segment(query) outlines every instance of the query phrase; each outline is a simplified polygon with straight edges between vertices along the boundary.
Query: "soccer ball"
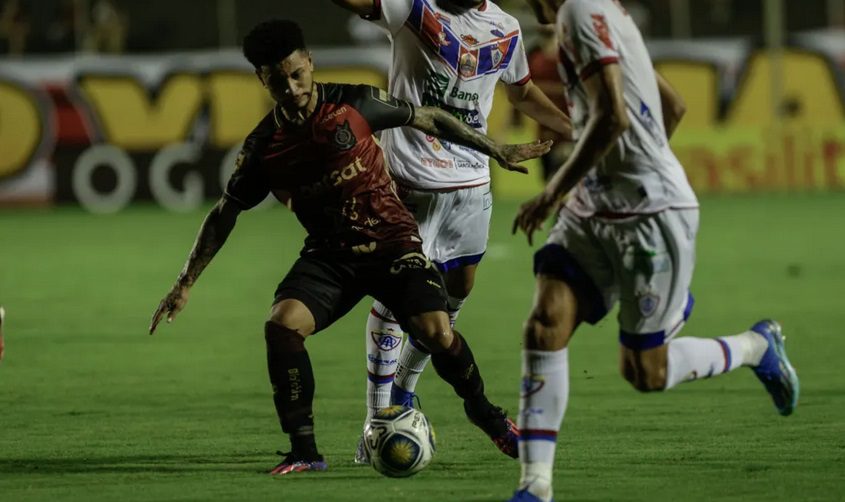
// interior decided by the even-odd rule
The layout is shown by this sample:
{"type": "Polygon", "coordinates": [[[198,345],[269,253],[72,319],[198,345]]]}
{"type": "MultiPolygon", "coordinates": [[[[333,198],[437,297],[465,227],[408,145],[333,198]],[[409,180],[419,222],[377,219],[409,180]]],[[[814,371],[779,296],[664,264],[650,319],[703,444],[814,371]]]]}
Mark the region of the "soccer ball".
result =
{"type": "Polygon", "coordinates": [[[364,444],[372,465],[377,472],[389,477],[409,477],[421,471],[430,463],[435,451],[435,435],[426,417],[418,410],[404,406],[392,406],[378,411],[368,423],[364,432],[364,444]]]}

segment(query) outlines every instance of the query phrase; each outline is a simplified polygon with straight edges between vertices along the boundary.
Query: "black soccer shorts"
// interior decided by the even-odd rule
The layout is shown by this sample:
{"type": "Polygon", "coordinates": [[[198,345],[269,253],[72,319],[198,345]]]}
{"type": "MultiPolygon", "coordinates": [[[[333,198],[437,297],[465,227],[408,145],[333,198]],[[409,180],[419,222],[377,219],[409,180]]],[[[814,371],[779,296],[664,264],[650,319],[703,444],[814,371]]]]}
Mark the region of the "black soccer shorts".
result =
{"type": "Polygon", "coordinates": [[[286,299],[298,299],[310,310],[315,320],[315,333],[321,331],[346,314],[365,296],[370,295],[391,310],[402,327],[407,331],[406,324],[410,317],[430,311],[446,311],[447,292],[441,275],[419,248],[386,256],[348,259],[312,253],[300,257],[276,289],[274,304],[286,299]]]}

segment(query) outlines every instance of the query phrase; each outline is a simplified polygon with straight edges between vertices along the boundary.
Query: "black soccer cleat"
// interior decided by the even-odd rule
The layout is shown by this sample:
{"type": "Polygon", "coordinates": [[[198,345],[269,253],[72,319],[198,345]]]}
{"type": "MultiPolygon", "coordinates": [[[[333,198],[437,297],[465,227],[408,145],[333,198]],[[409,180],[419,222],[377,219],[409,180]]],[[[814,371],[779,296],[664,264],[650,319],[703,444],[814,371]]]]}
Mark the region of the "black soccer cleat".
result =
{"type": "Polygon", "coordinates": [[[508,417],[506,412],[502,408],[494,406],[488,403],[485,406],[477,407],[470,405],[469,401],[464,401],[464,406],[465,412],[470,421],[485,432],[499,450],[512,458],[518,458],[518,442],[520,431],[514,422],[508,417]]]}

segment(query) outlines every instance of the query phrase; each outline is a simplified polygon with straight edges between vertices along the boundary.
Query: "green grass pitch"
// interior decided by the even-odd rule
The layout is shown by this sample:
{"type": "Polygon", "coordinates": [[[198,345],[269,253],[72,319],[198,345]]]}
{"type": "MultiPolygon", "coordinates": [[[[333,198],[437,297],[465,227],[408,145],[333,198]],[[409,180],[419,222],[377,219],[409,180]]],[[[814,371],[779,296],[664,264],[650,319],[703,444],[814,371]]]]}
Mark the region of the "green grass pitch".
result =
{"type": "MultiPolygon", "coordinates": [[[[294,218],[282,209],[245,213],[227,245],[198,282],[185,312],[151,338],[146,333],[149,317],[183,264],[203,214],[172,214],[150,207],[137,207],[115,216],[92,216],[75,209],[0,211],[0,302],[7,307],[7,358],[0,365],[0,501],[73,500],[501,501],[509,497],[519,477],[519,463],[503,456],[465,419],[451,390],[429,371],[419,387],[423,408],[437,431],[438,452],[430,468],[413,478],[393,481],[351,462],[364,414],[365,377],[363,332],[367,303],[308,343],[317,379],[315,410],[318,442],[331,467],[328,472],[274,480],[260,473],[276,463],[275,450],[288,448],[275,419],[266,373],[262,327],[275,286],[296,257],[303,235],[294,218]]],[[[762,317],[773,316],[783,323],[789,352],[802,380],[802,400],[793,417],[781,418],[750,371],[742,369],[724,377],[683,385],[664,394],[638,394],[618,375],[616,329],[613,315],[597,327],[582,328],[571,344],[571,397],[557,450],[556,500],[841,500],[845,495],[845,385],[842,360],[845,350],[845,231],[845,196],[831,194],[703,198],[694,294],[698,303],[684,335],[715,336],[740,332],[762,317]]],[[[520,327],[532,299],[531,251],[523,239],[508,235],[517,201],[497,201],[488,255],[482,263],[475,290],[458,323],[472,344],[492,399],[515,412],[518,403],[520,327]]]]}

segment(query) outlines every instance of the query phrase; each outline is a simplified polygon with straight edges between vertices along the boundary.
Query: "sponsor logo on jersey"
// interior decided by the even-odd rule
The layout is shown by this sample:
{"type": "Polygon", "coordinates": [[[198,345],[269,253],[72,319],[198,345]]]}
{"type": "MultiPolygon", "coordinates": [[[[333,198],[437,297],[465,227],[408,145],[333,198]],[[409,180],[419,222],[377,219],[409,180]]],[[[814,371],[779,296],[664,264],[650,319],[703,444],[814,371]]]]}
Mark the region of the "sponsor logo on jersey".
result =
{"type": "Polygon", "coordinates": [[[458,100],[478,102],[479,98],[479,93],[468,92],[460,90],[458,86],[454,86],[451,90],[448,97],[458,100]]]}
{"type": "Polygon", "coordinates": [[[335,129],[333,133],[333,141],[339,150],[346,151],[354,147],[356,143],[356,137],[347,119],[343,124],[339,124],[335,129]]]}
{"type": "Polygon", "coordinates": [[[469,160],[463,159],[456,159],[455,164],[456,168],[461,169],[483,169],[487,167],[483,163],[479,162],[474,162],[469,160]]]}
{"type": "Polygon", "coordinates": [[[430,167],[440,169],[449,169],[453,167],[453,162],[449,159],[441,159],[429,157],[420,157],[420,160],[423,167],[430,167]]]}
{"type": "Polygon", "coordinates": [[[338,117],[347,112],[348,112],[349,108],[345,105],[338,109],[326,115],[320,122],[321,125],[332,120],[338,117]]]}
{"type": "Polygon", "coordinates": [[[479,42],[474,36],[470,35],[461,35],[461,40],[466,43],[470,45],[477,45],[479,42]]]}
{"type": "Polygon", "coordinates": [[[323,176],[320,180],[308,185],[303,185],[298,188],[299,192],[306,196],[312,196],[324,192],[331,187],[336,187],[347,181],[351,180],[367,170],[367,166],[363,164],[360,158],[356,157],[354,161],[323,176]]]}

